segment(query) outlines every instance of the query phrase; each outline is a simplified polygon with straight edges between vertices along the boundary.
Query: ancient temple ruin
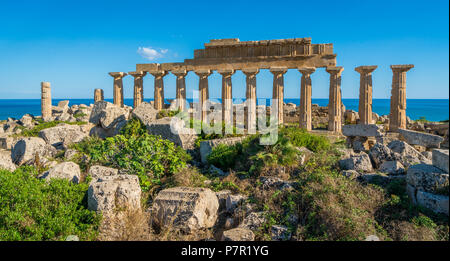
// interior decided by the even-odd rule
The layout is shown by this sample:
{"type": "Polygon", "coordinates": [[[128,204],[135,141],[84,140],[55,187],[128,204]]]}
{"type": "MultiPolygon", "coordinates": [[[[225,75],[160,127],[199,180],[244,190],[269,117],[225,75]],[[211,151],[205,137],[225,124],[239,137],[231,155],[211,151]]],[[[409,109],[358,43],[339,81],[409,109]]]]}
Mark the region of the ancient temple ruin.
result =
{"type": "MultiPolygon", "coordinates": [[[[288,69],[296,69],[301,73],[300,112],[299,127],[311,130],[311,101],[312,85],[310,76],[318,68],[324,68],[330,75],[328,114],[329,119],[328,130],[339,133],[342,125],[342,106],[341,75],[344,68],[336,64],[336,55],[333,51],[333,44],[313,44],[310,37],[290,39],[254,41],[241,41],[237,39],[216,39],[204,44],[204,49],[194,50],[194,58],[175,63],[152,63],[136,65],[136,71],[127,73],[134,77],[134,106],[138,106],[143,100],[143,77],[148,74],[154,77],[154,108],[160,110],[164,108],[164,77],[169,73],[176,75],[176,100],[181,101],[177,105],[179,109],[185,109],[186,91],[185,77],[190,72],[194,72],[199,78],[199,108],[203,108],[204,103],[209,99],[208,77],[214,70],[222,75],[222,119],[227,124],[231,123],[233,113],[231,76],[239,69],[246,75],[246,111],[245,124],[246,128],[254,128],[256,120],[256,78],[260,69],[269,69],[273,76],[273,95],[272,99],[276,102],[278,110],[278,123],[283,124],[284,76],[288,69]]],[[[394,130],[405,127],[406,122],[406,95],[405,91],[406,83],[406,72],[414,65],[391,65],[393,72],[390,127],[394,130]]],[[[354,69],[361,74],[360,83],[360,95],[359,112],[361,116],[360,124],[372,124],[372,73],[378,66],[361,66],[354,69]]],[[[123,106],[123,87],[122,78],[128,74],[120,71],[109,73],[114,79],[114,104],[123,106]]],[[[200,120],[205,121],[207,111],[202,111],[200,120]]],[[[96,91],[96,100],[104,95],[96,91]]]]}

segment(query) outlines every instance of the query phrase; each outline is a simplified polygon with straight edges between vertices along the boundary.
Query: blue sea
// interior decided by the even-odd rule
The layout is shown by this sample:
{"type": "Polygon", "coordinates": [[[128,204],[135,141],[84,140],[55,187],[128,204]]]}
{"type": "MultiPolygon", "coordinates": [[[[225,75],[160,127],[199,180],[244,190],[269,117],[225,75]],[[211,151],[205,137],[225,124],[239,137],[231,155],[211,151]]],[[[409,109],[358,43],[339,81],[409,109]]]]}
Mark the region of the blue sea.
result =
{"type": "MultiPolygon", "coordinates": [[[[412,120],[416,120],[424,116],[427,120],[434,121],[449,120],[449,99],[408,99],[406,113],[412,120]]],[[[40,115],[40,99],[0,99],[0,120],[4,120],[10,117],[18,119],[22,117],[25,114],[40,115]]],[[[389,114],[390,106],[390,99],[373,99],[373,111],[380,115],[384,115],[389,114]]],[[[358,111],[358,99],[342,99],[346,109],[358,111]]],[[[88,105],[94,102],[93,99],[69,99],[70,103],[69,105],[78,104],[86,104],[88,105]]],[[[328,102],[328,99],[312,99],[312,103],[321,106],[327,106],[328,102]]],[[[299,105],[300,101],[299,99],[285,99],[286,104],[290,102],[299,105]]],[[[132,107],[133,99],[125,99],[124,103],[132,107]]],[[[59,101],[68,99],[53,99],[52,102],[55,106],[59,101]]],[[[242,99],[235,99],[236,104],[243,101],[242,99]]],[[[258,104],[261,104],[261,100],[258,98],[258,104]]],[[[112,102],[112,99],[105,99],[108,101],[112,102]]],[[[145,99],[147,102],[153,99],[145,99]]],[[[187,99],[190,103],[193,99],[187,99]]],[[[267,104],[270,99],[266,99],[267,104]]]]}

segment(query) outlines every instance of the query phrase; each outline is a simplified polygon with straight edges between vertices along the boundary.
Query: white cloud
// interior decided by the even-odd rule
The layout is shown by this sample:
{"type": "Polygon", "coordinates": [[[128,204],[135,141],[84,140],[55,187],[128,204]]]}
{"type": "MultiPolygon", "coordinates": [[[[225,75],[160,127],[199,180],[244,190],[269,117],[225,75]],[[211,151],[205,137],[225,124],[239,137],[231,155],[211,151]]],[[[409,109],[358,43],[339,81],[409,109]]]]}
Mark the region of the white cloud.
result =
{"type": "Polygon", "coordinates": [[[168,51],[168,49],[159,49],[161,48],[156,49],[151,47],[139,47],[137,51],[137,53],[143,57],[144,58],[150,60],[155,60],[164,56],[168,51]]]}

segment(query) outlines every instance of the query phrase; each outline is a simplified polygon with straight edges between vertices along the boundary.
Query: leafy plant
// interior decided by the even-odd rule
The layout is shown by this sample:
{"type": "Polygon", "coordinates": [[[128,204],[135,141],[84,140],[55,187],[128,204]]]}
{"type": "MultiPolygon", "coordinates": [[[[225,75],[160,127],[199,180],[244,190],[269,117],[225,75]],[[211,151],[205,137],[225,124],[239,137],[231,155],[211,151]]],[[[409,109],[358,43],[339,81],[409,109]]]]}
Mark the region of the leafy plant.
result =
{"type": "Polygon", "coordinates": [[[89,185],[85,183],[75,184],[63,179],[53,179],[49,182],[35,178],[38,173],[36,169],[28,166],[19,168],[13,172],[0,169],[0,240],[64,240],[69,235],[76,235],[82,240],[95,240],[97,236],[97,231],[101,217],[94,212],[87,209],[87,204],[85,196],[89,185]]]}

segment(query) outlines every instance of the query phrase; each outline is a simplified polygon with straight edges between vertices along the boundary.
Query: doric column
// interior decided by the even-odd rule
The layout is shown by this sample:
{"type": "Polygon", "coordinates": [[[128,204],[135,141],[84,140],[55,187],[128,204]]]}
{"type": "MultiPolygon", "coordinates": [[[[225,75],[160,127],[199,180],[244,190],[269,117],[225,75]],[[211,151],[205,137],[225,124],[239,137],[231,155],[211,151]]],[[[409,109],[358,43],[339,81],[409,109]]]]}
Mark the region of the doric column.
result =
{"type": "Polygon", "coordinates": [[[104,99],[104,94],[103,89],[95,89],[94,92],[94,102],[103,101],[104,99]]]}
{"type": "Polygon", "coordinates": [[[241,71],[246,75],[246,104],[245,123],[245,127],[248,133],[253,134],[251,133],[256,133],[256,123],[257,115],[256,110],[257,106],[256,85],[256,76],[259,72],[259,69],[255,68],[251,69],[252,68],[248,68],[241,71]]]}
{"type": "Polygon", "coordinates": [[[277,103],[278,111],[278,124],[283,124],[284,108],[283,109],[284,101],[284,75],[287,71],[287,67],[273,67],[269,69],[273,75],[273,95],[272,99],[275,99],[277,103]]]}
{"type": "Polygon", "coordinates": [[[354,69],[360,74],[360,79],[359,102],[359,107],[358,111],[359,117],[359,124],[372,124],[372,73],[378,66],[359,66],[354,69]]]}
{"type": "Polygon", "coordinates": [[[311,131],[312,129],[312,111],[311,102],[312,88],[310,75],[315,72],[315,68],[311,67],[305,67],[298,69],[302,75],[301,81],[300,100],[300,110],[299,127],[311,131]]]}
{"type": "Polygon", "coordinates": [[[211,73],[211,71],[209,70],[196,70],[195,72],[199,77],[199,107],[201,111],[201,121],[206,121],[207,112],[205,111],[203,107],[205,103],[209,98],[208,81],[208,77],[211,73]]]}
{"type": "Polygon", "coordinates": [[[232,124],[233,112],[232,91],[232,81],[231,77],[234,73],[235,71],[231,69],[226,69],[224,70],[218,70],[218,71],[222,76],[222,120],[226,125],[230,125],[232,124]]]}
{"type": "Polygon", "coordinates": [[[389,122],[389,131],[396,131],[400,128],[406,128],[406,72],[415,66],[409,63],[408,65],[390,65],[393,72],[392,84],[391,95],[391,104],[389,122]]]}
{"type": "Polygon", "coordinates": [[[133,103],[133,107],[135,108],[140,105],[143,101],[144,100],[143,91],[143,78],[146,74],[146,72],[138,71],[134,71],[136,72],[130,72],[128,73],[134,77],[134,92],[133,99],[134,97],[133,103]]]}
{"type": "Polygon", "coordinates": [[[164,109],[164,85],[163,78],[166,74],[167,76],[167,71],[160,70],[156,71],[150,71],[149,73],[153,75],[154,77],[154,107],[156,110],[160,110],[164,109]]]}
{"type": "Polygon", "coordinates": [[[340,133],[342,128],[342,105],[341,88],[340,90],[341,84],[341,74],[343,70],[343,67],[332,66],[325,69],[330,75],[330,85],[329,96],[328,113],[329,117],[328,130],[335,132],[340,133]]]}
{"type": "Polygon", "coordinates": [[[185,76],[187,75],[187,71],[185,70],[175,70],[171,72],[176,76],[176,97],[178,105],[177,104],[178,109],[182,111],[184,110],[186,106],[185,101],[186,103],[186,91],[185,76]]]}
{"type": "Polygon", "coordinates": [[[41,111],[42,119],[45,121],[50,121],[52,117],[52,108],[51,89],[50,82],[41,82],[41,111]]]}
{"type": "Polygon", "coordinates": [[[113,77],[114,77],[114,82],[113,99],[113,103],[116,105],[123,107],[124,105],[123,85],[123,83],[122,78],[126,76],[127,74],[128,73],[120,72],[110,72],[109,75],[113,77]]]}

